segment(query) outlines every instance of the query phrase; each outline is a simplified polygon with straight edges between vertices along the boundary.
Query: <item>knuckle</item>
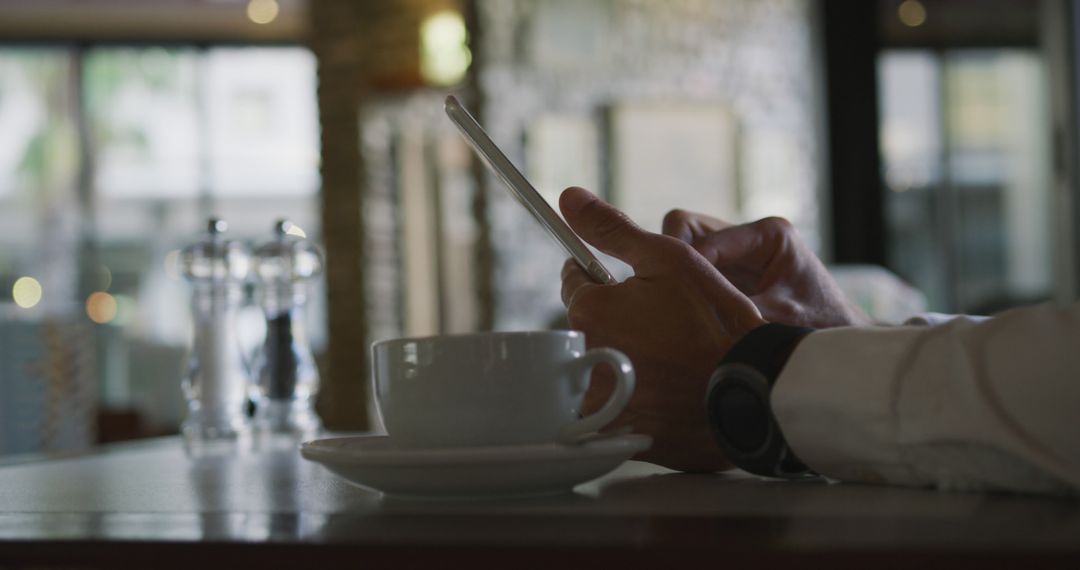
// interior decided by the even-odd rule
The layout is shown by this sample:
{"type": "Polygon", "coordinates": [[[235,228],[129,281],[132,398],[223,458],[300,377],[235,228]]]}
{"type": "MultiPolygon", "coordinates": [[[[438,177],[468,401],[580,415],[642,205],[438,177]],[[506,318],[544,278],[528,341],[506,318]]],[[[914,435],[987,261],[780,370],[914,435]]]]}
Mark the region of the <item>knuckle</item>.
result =
{"type": "Polygon", "coordinates": [[[577,292],[568,288],[565,283],[561,290],[568,315],[580,310],[576,305],[574,297],[580,297],[580,295],[573,295],[577,292]]]}
{"type": "Polygon", "coordinates": [[[597,299],[589,289],[576,291],[568,300],[567,311],[567,318],[572,327],[579,330],[587,331],[592,328],[598,319],[598,312],[597,299]]]}
{"type": "Polygon", "coordinates": [[[572,285],[565,282],[561,289],[560,295],[564,306],[569,310],[573,303],[574,298],[578,292],[578,287],[572,285]]]}
{"type": "Polygon", "coordinates": [[[684,225],[690,221],[690,215],[686,210],[678,209],[673,209],[666,213],[662,221],[662,224],[664,228],[684,225]]]}
{"type": "Polygon", "coordinates": [[[757,222],[758,225],[769,233],[774,235],[789,236],[794,234],[795,230],[793,225],[788,219],[776,216],[772,216],[763,219],[757,222]]]}
{"type": "Polygon", "coordinates": [[[576,271],[580,271],[576,263],[571,257],[565,260],[561,269],[561,278],[565,285],[569,278],[574,276],[576,271]]]}
{"type": "Polygon", "coordinates": [[[794,300],[782,298],[771,299],[771,302],[768,306],[769,313],[768,318],[775,321],[793,325],[802,324],[804,312],[802,305],[794,300]]]}
{"type": "Polygon", "coordinates": [[[592,320],[588,315],[588,310],[582,307],[580,303],[575,303],[572,299],[566,311],[568,324],[575,330],[581,330],[588,333],[592,320]]]}

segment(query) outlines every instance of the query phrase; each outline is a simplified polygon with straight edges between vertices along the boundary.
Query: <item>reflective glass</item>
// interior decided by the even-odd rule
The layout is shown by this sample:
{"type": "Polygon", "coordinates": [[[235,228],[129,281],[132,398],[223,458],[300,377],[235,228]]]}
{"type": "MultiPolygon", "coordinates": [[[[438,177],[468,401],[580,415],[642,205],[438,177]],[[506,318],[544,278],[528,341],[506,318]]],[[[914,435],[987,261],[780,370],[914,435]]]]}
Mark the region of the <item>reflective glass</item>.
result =
{"type": "Polygon", "coordinates": [[[1037,52],[1020,49],[970,49],[935,52],[924,50],[891,50],[880,56],[880,118],[890,262],[894,269],[926,293],[934,310],[988,313],[1048,298],[1054,278],[1051,209],[1050,140],[1045,71],[1037,52]]]}
{"type": "MultiPolygon", "coordinates": [[[[173,265],[177,249],[198,238],[210,215],[226,218],[231,238],[254,242],[271,239],[275,220],[288,216],[310,237],[318,240],[318,140],[314,57],[303,47],[94,47],[65,49],[0,48],[0,256],[0,453],[76,447],[93,443],[98,419],[102,433],[114,438],[175,433],[183,408],[180,386],[184,356],[191,341],[190,292],[173,265]]],[[[326,335],[322,286],[312,294],[307,317],[313,348],[321,349],[326,335]]],[[[253,351],[262,335],[262,311],[249,303],[240,320],[244,345],[253,351]]]]}

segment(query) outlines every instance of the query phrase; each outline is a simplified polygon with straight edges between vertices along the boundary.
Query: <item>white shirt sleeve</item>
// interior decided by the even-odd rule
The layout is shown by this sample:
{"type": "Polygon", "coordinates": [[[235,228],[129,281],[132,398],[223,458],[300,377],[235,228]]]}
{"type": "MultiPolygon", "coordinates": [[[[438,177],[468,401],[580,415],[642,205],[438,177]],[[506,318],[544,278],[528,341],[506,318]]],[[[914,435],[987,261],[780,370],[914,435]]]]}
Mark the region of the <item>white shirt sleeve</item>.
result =
{"type": "Polygon", "coordinates": [[[990,319],[954,318],[923,321],[937,326],[916,326],[827,329],[810,334],[798,345],[773,388],[771,402],[780,427],[795,454],[817,472],[833,479],[963,489],[996,489],[1026,492],[1066,493],[1080,491],[1080,303],[1065,308],[1043,305],[1011,311],[990,319]]]}

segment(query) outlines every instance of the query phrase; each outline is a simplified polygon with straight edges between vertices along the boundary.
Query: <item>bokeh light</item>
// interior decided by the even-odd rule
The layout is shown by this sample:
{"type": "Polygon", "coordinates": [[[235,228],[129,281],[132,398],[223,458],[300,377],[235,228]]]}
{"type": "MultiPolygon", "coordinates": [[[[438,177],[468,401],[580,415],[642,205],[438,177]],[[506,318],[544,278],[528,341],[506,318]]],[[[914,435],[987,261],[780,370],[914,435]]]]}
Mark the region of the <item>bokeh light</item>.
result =
{"type": "Polygon", "coordinates": [[[288,235],[290,235],[302,238],[306,238],[307,236],[306,232],[296,224],[291,224],[285,233],[288,235]]]}
{"type": "Polygon", "coordinates": [[[86,310],[87,314],[92,321],[99,324],[105,324],[110,322],[117,316],[117,301],[113,296],[105,292],[99,291],[91,294],[86,301],[86,310]]]}
{"type": "Polygon", "coordinates": [[[900,5],[898,9],[898,17],[903,24],[912,27],[917,27],[922,25],[927,20],[927,13],[924,5],[918,0],[904,0],[900,5]]]}
{"type": "Polygon", "coordinates": [[[268,24],[274,21],[279,15],[280,8],[276,0],[250,0],[246,10],[248,18],[254,23],[262,25],[268,24]]]}
{"type": "Polygon", "coordinates": [[[421,72],[425,80],[435,85],[452,85],[462,81],[473,58],[467,44],[468,34],[462,14],[449,10],[436,13],[426,19],[421,26],[421,49],[422,55],[421,72]]]}
{"type": "Polygon", "coordinates": [[[24,276],[15,281],[12,290],[12,297],[14,301],[19,307],[27,309],[34,307],[39,303],[42,297],[43,291],[41,284],[33,277],[24,276]]]}

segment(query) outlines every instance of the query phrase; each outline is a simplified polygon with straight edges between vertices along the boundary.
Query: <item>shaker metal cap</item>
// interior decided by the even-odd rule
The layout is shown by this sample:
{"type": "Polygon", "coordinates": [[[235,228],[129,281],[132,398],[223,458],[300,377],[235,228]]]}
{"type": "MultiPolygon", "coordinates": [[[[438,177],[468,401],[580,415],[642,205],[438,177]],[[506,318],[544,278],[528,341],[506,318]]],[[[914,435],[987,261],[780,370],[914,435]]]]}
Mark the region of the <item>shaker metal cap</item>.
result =
{"type": "Polygon", "coordinates": [[[296,227],[290,220],[282,218],[276,221],[273,228],[274,238],[261,244],[255,249],[253,259],[254,273],[257,279],[264,283],[284,284],[304,282],[321,275],[323,268],[323,252],[313,241],[289,231],[296,227]]]}
{"type": "Polygon", "coordinates": [[[219,218],[213,217],[208,219],[206,237],[202,240],[188,246],[181,251],[180,260],[180,269],[182,274],[188,281],[203,283],[226,283],[241,282],[247,279],[251,266],[251,256],[246,246],[241,242],[225,239],[224,235],[228,228],[227,222],[219,218]]]}

